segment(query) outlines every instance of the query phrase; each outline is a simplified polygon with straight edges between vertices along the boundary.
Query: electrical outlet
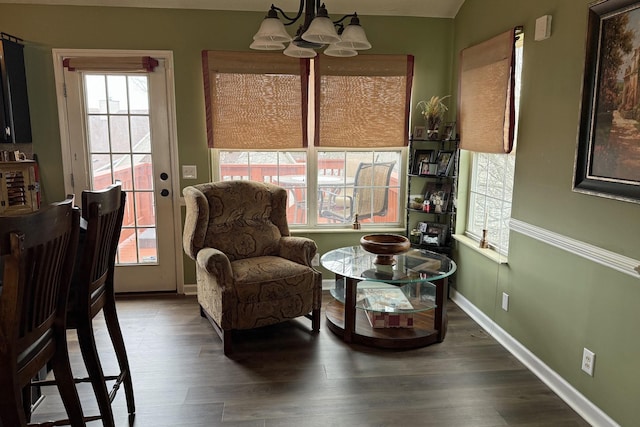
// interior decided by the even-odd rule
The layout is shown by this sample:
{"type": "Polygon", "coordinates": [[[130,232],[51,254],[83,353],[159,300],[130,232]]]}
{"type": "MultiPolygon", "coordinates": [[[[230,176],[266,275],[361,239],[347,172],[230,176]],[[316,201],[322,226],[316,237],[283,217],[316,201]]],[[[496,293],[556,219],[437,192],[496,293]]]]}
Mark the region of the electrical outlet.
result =
{"type": "Polygon", "coordinates": [[[319,266],[319,259],[320,257],[318,253],[316,253],[314,257],[313,257],[311,262],[312,266],[319,266]]]}
{"type": "Polygon", "coordinates": [[[583,351],[582,366],[582,370],[588,374],[588,375],[593,376],[594,365],[595,361],[595,353],[584,347],[583,351]]]}
{"type": "Polygon", "coordinates": [[[508,294],[503,292],[502,297],[502,308],[504,311],[508,311],[509,301],[509,296],[508,294]]]}

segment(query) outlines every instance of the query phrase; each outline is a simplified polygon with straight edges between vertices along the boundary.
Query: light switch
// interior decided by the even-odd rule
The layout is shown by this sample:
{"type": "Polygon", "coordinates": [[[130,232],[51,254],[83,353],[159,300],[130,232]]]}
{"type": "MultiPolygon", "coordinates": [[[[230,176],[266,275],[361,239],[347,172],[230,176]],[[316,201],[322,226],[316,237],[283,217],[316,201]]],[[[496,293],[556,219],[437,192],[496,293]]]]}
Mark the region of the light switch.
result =
{"type": "Polygon", "coordinates": [[[193,165],[182,165],[182,178],[185,179],[197,179],[197,166],[193,165]]]}

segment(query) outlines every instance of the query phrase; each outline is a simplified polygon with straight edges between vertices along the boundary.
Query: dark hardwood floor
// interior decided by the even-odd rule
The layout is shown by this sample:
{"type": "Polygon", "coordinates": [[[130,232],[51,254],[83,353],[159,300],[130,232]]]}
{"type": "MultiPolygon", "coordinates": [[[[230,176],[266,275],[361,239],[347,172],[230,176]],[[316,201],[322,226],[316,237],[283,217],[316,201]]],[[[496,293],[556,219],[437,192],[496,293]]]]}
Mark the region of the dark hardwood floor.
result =
{"type": "MultiPolygon", "coordinates": [[[[546,426],[563,427],[589,425],[455,305],[450,300],[448,333],[444,342],[415,350],[396,351],[346,345],[330,332],[323,321],[320,335],[309,334],[310,321],[304,318],[272,327],[239,333],[234,336],[234,357],[223,356],[221,343],[209,323],[200,316],[195,297],[165,296],[119,298],[118,310],[132,369],[137,411],[133,421],[128,421],[123,389],[113,403],[117,426],[293,426],[546,426]]],[[[34,413],[34,420],[63,418],[61,402],[54,388],[46,388],[46,397],[34,413]]],[[[97,316],[96,333],[106,374],[115,372],[115,362],[102,318],[97,316]]],[[[79,389],[86,415],[97,414],[97,407],[89,384],[80,384],[79,389]]],[[[84,370],[75,335],[72,331],[69,336],[73,369],[80,375],[84,370]]]]}

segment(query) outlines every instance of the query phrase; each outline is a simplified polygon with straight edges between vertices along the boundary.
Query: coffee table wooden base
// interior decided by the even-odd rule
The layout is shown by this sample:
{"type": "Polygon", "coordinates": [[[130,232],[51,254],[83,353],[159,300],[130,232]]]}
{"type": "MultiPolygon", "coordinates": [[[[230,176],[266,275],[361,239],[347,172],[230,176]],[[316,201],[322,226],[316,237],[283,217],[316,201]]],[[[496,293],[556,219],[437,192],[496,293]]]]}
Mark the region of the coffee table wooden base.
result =
{"type": "MultiPolygon", "coordinates": [[[[344,317],[345,308],[341,302],[333,300],[326,307],[327,325],[331,331],[346,341],[376,347],[394,349],[407,349],[423,347],[440,341],[438,331],[434,329],[434,310],[414,314],[414,328],[372,328],[369,323],[363,310],[356,310],[356,317],[355,332],[350,335],[350,340],[346,337],[350,334],[345,334],[344,317]]],[[[444,330],[442,336],[444,339],[444,330]]]]}

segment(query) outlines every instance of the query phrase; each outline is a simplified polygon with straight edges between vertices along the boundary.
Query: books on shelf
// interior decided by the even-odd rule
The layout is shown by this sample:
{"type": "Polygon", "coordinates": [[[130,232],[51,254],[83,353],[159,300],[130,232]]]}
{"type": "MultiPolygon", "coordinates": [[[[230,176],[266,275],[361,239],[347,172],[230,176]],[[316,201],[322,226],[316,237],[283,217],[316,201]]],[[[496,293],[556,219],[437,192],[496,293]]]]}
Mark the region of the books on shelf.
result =
{"type": "Polygon", "coordinates": [[[358,285],[358,292],[357,299],[360,301],[369,322],[373,328],[413,328],[413,313],[402,312],[405,310],[410,311],[414,308],[408,299],[400,288],[383,282],[362,281],[358,285]]]}

